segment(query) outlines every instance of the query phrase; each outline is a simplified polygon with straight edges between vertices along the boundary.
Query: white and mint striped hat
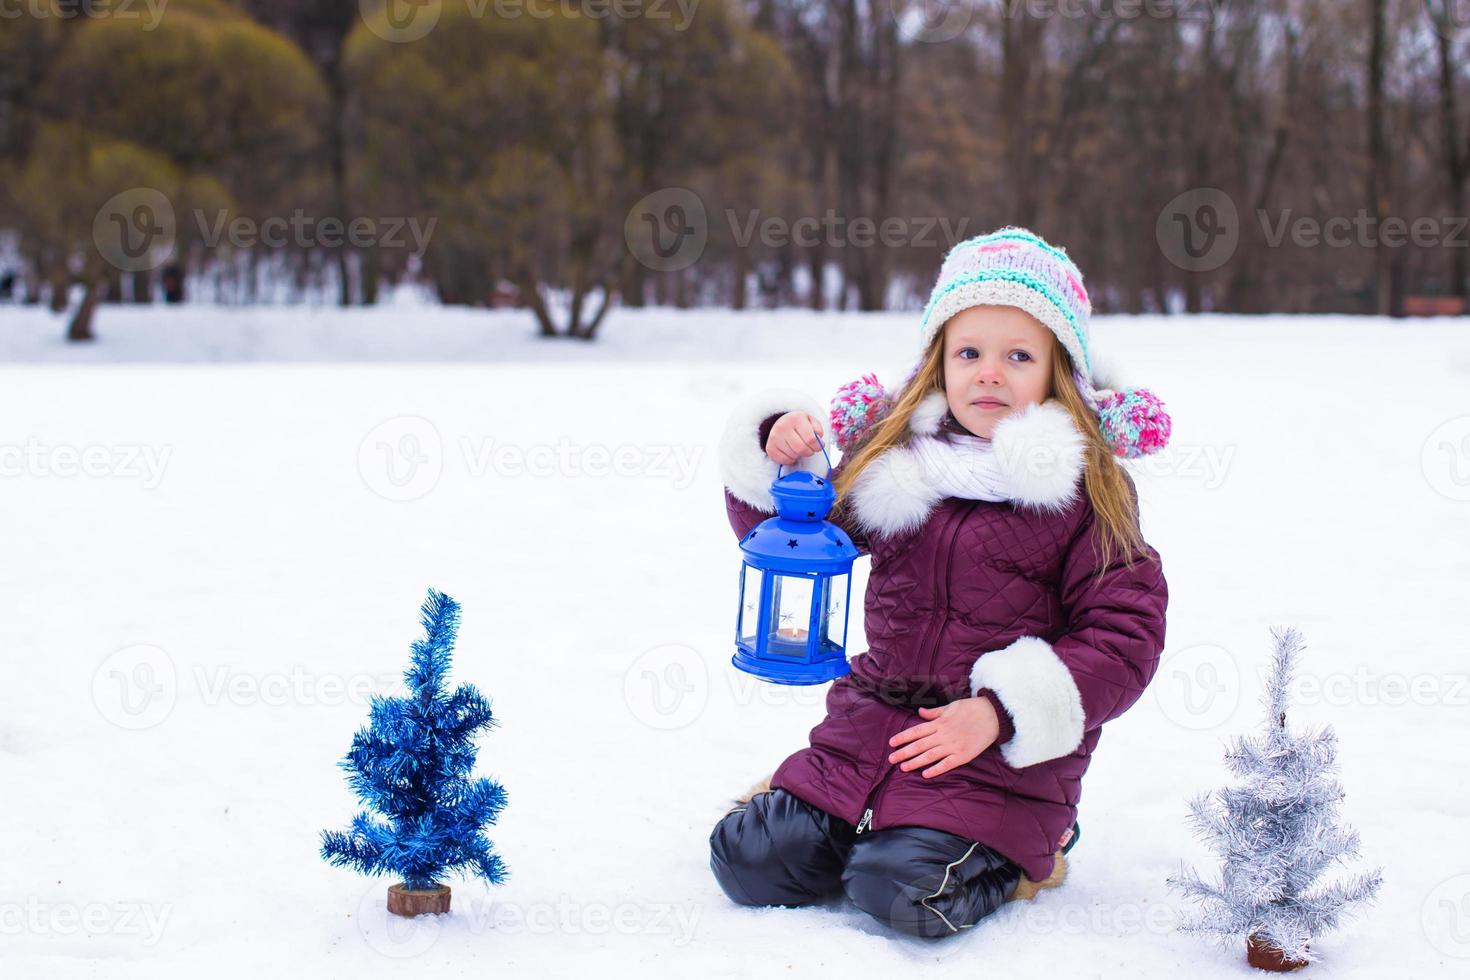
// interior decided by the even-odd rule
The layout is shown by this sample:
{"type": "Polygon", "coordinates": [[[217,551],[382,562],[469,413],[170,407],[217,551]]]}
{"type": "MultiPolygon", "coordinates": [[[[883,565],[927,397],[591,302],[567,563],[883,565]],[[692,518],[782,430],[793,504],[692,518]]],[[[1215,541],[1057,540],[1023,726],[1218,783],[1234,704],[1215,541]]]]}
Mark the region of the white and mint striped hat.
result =
{"type": "Polygon", "coordinates": [[[1095,406],[1094,368],[1089,342],[1090,301],[1083,284],[1082,274],[1063,249],[1052,245],[1026,229],[1011,226],[958,243],[947,254],[919,326],[921,356],[946,322],[959,312],[978,305],[1003,305],[1023,309],[1054,332],[1070,355],[1079,387],[1090,404],[1095,406]]]}

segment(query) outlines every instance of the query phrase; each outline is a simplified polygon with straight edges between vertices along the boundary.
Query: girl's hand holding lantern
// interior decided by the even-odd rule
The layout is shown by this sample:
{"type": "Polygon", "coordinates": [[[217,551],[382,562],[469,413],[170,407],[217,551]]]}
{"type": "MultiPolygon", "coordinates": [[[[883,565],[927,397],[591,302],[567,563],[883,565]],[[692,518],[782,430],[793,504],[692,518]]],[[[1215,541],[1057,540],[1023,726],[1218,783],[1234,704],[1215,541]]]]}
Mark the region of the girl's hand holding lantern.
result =
{"type": "Polygon", "coordinates": [[[807,457],[821,451],[822,446],[818,438],[824,433],[819,419],[807,412],[794,411],[781,416],[773,426],[767,439],[766,454],[772,460],[784,466],[792,466],[807,457]]]}

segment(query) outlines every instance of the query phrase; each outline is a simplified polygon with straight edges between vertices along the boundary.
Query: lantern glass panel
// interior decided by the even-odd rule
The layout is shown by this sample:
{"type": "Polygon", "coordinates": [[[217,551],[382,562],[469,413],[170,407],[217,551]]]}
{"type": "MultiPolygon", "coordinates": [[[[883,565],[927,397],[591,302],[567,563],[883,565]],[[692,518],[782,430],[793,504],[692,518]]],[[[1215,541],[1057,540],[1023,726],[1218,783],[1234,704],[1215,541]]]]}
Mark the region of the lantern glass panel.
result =
{"type": "Polygon", "coordinates": [[[759,635],[760,605],[761,592],[764,575],[764,571],[746,564],[742,566],[742,596],[738,630],[738,638],[754,648],[759,635]]]}
{"type": "Polygon", "coordinates": [[[824,583],[824,591],[825,601],[822,615],[825,629],[825,637],[827,644],[833,647],[842,647],[845,641],[846,607],[848,596],[848,573],[828,578],[824,583]]]}
{"type": "Polygon", "coordinates": [[[805,658],[806,654],[805,646],[810,628],[813,592],[813,579],[804,576],[773,573],[773,614],[771,624],[773,631],[768,649],[771,653],[805,658]]]}

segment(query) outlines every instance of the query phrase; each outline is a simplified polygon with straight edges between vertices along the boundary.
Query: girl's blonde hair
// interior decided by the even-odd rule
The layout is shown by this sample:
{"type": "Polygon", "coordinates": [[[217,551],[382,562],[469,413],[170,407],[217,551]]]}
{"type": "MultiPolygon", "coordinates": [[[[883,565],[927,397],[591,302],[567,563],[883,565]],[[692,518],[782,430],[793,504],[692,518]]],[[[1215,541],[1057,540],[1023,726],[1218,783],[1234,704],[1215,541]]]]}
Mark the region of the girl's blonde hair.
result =
{"type": "MultiPolygon", "coordinates": [[[[1146,547],[1138,524],[1137,505],[1128,476],[1104,438],[1097,416],[1089,409],[1075,383],[1070,353],[1052,333],[1052,367],[1049,395],[1063,406],[1086,441],[1084,477],[1085,491],[1095,513],[1100,550],[1098,572],[1107,568],[1114,553],[1123,554],[1127,565],[1146,547]]],[[[945,393],[944,364],[944,329],[937,331],[914,378],[900,391],[891,410],[844,462],[833,484],[838,498],[832,514],[834,520],[846,520],[848,496],[862,471],[887,450],[906,443],[911,436],[909,426],[912,415],[926,396],[935,391],[945,393]]]]}

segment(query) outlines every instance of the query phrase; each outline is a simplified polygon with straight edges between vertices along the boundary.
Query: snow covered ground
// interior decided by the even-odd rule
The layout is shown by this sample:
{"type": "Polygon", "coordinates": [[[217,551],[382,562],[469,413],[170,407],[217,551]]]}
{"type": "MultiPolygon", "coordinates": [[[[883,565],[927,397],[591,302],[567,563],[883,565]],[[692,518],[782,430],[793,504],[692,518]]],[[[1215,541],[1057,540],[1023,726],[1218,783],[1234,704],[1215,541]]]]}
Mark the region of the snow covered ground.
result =
{"type": "Polygon", "coordinates": [[[1147,536],[1162,554],[1171,592],[1167,658],[1145,699],[1107,730],[1083,789],[1081,840],[1065,887],[1005,908],[971,932],[935,945],[893,936],[847,905],[754,911],[729,904],[708,872],[706,836],[731,796],[771,770],[820,717],[823,690],[764,687],[728,665],[738,554],[722,509],[714,445],[732,398],[762,386],[793,385],[822,398],[858,372],[907,368],[916,316],[646,311],[613,314],[596,345],[537,342],[527,316],[400,306],[364,311],[194,308],[101,309],[95,346],[67,349],[61,320],[43,311],[0,306],[0,648],[7,679],[0,691],[0,977],[511,976],[748,976],[790,970],[859,977],[916,969],[957,976],[1226,977],[1250,975],[1238,950],[1222,952],[1174,930],[1180,903],[1163,882],[1184,861],[1212,868],[1184,822],[1187,797],[1226,784],[1220,751],[1227,736],[1255,727],[1270,625],[1296,625],[1308,641],[1294,722],[1336,726],[1347,798],[1343,812],[1386,877],[1379,903],[1319,942],[1318,978],[1461,976],[1470,953],[1470,801],[1463,747],[1470,732],[1466,601],[1470,588],[1470,330],[1464,324],[1323,318],[1110,318],[1097,321],[1096,340],[1167,401],[1176,422],[1171,451],[1137,468],[1147,536]],[[501,889],[457,881],[449,917],[387,921],[384,880],[364,880],[317,857],[319,830],[346,826],[357,806],[336,765],[365,716],[368,692],[397,690],[425,588],[443,588],[465,606],[455,674],[491,695],[502,725],[481,740],[480,769],[503,780],[512,801],[493,835],[513,875],[501,889]]]}

